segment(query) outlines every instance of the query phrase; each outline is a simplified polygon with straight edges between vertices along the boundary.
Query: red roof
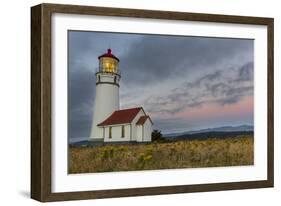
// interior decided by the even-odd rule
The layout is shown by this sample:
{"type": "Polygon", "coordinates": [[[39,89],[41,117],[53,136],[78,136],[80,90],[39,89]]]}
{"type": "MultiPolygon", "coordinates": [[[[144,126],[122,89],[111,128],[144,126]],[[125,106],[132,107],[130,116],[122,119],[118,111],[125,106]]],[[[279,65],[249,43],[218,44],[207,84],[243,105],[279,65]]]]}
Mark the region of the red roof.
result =
{"type": "Polygon", "coordinates": [[[120,124],[131,123],[135,117],[139,112],[139,111],[143,109],[140,107],[136,108],[133,108],[121,110],[114,111],[107,119],[97,125],[98,126],[102,126],[113,125],[120,124]]]}
{"type": "MultiPolygon", "coordinates": [[[[147,119],[149,119],[151,118],[147,115],[143,116],[141,116],[137,122],[136,125],[143,125],[147,119]]],[[[150,119],[150,121],[151,121],[151,120],[150,119]]]]}
{"type": "Polygon", "coordinates": [[[111,53],[111,49],[109,49],[106,51],[108,52],[98,57],[98,59],[102,58],[103,57],[108,57],[116,59],[118,62],[119,60],[116,56],[111,53]]]}

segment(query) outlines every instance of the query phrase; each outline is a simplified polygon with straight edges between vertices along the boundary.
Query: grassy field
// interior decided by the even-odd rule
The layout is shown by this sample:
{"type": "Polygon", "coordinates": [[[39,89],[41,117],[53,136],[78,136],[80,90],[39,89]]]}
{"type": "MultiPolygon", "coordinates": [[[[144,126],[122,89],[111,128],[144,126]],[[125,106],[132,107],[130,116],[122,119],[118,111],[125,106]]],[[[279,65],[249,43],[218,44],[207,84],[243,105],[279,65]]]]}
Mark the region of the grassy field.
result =
{"type": "Polygon", "coordinates": [[[218,139],[196,140],[155,143],[130,145],[111,145],[92,147],[70,147],[69,152],[69,173],[85,173],[100,172],[121,171],[144,170],[166,169],[179,168],[190,168],[207,167],[228,166],[253,165],[254,161],[253,143],[254,141],[253,136],[249,135],[245,135],[243,136],[238,136],[234,138],[218,139]]]}

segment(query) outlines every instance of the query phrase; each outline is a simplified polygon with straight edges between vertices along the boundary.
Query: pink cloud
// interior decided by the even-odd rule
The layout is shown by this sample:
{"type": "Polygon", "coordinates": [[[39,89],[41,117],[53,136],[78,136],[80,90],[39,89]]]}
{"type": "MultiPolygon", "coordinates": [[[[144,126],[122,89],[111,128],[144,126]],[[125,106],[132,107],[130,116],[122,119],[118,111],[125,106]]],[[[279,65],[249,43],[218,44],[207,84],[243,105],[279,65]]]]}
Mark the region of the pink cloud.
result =
{"type": "Polygon", "coordinates": [[[178,113],[173,116],[175,118],[184,118],[193,119],[210,118],[231,117],[235,117],[242,116],[253,113],[253,96],[247,96],[243,98],[238,102],[234,104],[220,105],[214,103],[210,104],[205,104],[200,107],[188,108],[182,112],[178,113]]]}

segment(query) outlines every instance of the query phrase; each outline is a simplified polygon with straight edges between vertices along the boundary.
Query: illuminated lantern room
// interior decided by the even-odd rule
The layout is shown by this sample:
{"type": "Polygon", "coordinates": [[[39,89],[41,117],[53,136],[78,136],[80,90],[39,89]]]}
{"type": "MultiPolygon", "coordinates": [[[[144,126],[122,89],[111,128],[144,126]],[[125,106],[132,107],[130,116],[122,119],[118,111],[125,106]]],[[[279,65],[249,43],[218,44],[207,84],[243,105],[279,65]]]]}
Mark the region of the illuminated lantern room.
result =
{"type": "Polygon", "coordinates": [[[106,53],[98,57],[99,61],[99,72],[112,73],[120,74],[119,73],[119,67],[118,69],[119,59],[115,56],[113,55],[111,49],[108,49],[106,53]]]}

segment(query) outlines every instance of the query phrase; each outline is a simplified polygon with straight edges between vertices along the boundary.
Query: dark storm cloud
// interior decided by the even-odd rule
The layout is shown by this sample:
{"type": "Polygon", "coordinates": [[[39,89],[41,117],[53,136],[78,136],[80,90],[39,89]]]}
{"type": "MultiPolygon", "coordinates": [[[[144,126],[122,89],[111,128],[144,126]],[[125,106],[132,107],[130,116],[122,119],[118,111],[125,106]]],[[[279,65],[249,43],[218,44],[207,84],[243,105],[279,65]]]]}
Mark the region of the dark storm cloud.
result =
{"type": "Polygon", "coordinates": [[[203,104],[208,104],[212,103],[222,105],[233,104],[238,102],[242,97],[249,96],[253,95],[253,63],[249,62],[239,68],[234,68],[230,74],[228,70],[222,71],[222,70],[213,72],[193,81],[189,81],[182,84],[180,86],[169,91],[163,96],[150,97],[144,100],[148,106],[146,108],[149,112],[154,114],[177,113],[187,108],[199,107],[203,104]],[[245,72],[245,76],[240,74],[245,72]]]}
{"type": "Polygon", "coordinates": [[[91,104],[94,96],[95,79],[95,75],[92,71],[86,70],[82,70],[80,71],[73,71],[69,72],[69,92],[70,104],[71,108],[75,109],[80,107],[82,105],[91,104]]]}
{"type": "Polygon", "coordinates": [[[68,97],[69,99],[68,103],[69,111],[68,115],[69,121],[69,133],[71,137],[79,135],[79,137],[84,136],[89,136],[90,125],[92,118],[92,110],[94,97],[95,77],[93,72],[85,69],[80,71],[74,70],[69,71],[69,81],[68,97]]]}
{"type": "Polygon", "coordinates": [[[252,45],[245,42],[250,40],[225,39],[213,38],[187,37],[174,37],[162,36],[160,39],[159,36],[144,36],[142,39],[132,44],[129,51],[121,57],[120,69],[127,73],[126,74],[123,79],[125,83],[140,84],[153,84],[155,80],[159,81],[180,75],[193,75],[197,68],[203,71],[208,71],[212,66],[226,61],[229,65],[230,61],[233,65],[233,59],[229,59],[230,57],[234,58],[238,54],[237,51],[242,52],[245,56],[252,49],[252,45]]]}
{"type": "Polygon", "coordinates": [[[91,125],[91,119],[85,119],[82,118],[78,119],[70,120],[68,123],[68,132],[70,140],[73,140],[73,138],[89,137],[90,133],[91,125]]]}
{"type": "Polygon", "coordinates": [[[97,39],[92,37],[94,36],[89,32],[77,32],[71,31],[68,33],[69,43],[70,50],[69,52],[70,56],[69,57],[70,61],[82,55],[84,55],[87,53],[92,53],[93,46],[95,45],[95,42],[97,42],[97,39]]]}
{"type": "Polygon", "coordinates": [[[253,80],[253,62],[250,62],[246,64],[241,67],[238,74],[237,81],[249,81],[253,80]]]}
{"type": "Polygon", "coordinates": [[[69,51],[69,64],[72,66],[71,71],[76,69],[81,70],[81,67],[95,72],[98,66],[98,56],[106,52],[109,47],[114,51],[114,54],[118,57],[127,51],[127,47],[131,46],[131,42],[137,42],[140,36],[134,36],[126,34],[121,34],[123,35],[118,34],[102,32],[92,32],[74,31],[70,31],[68,35],[69,45],[68,43],[69,51]]]}

